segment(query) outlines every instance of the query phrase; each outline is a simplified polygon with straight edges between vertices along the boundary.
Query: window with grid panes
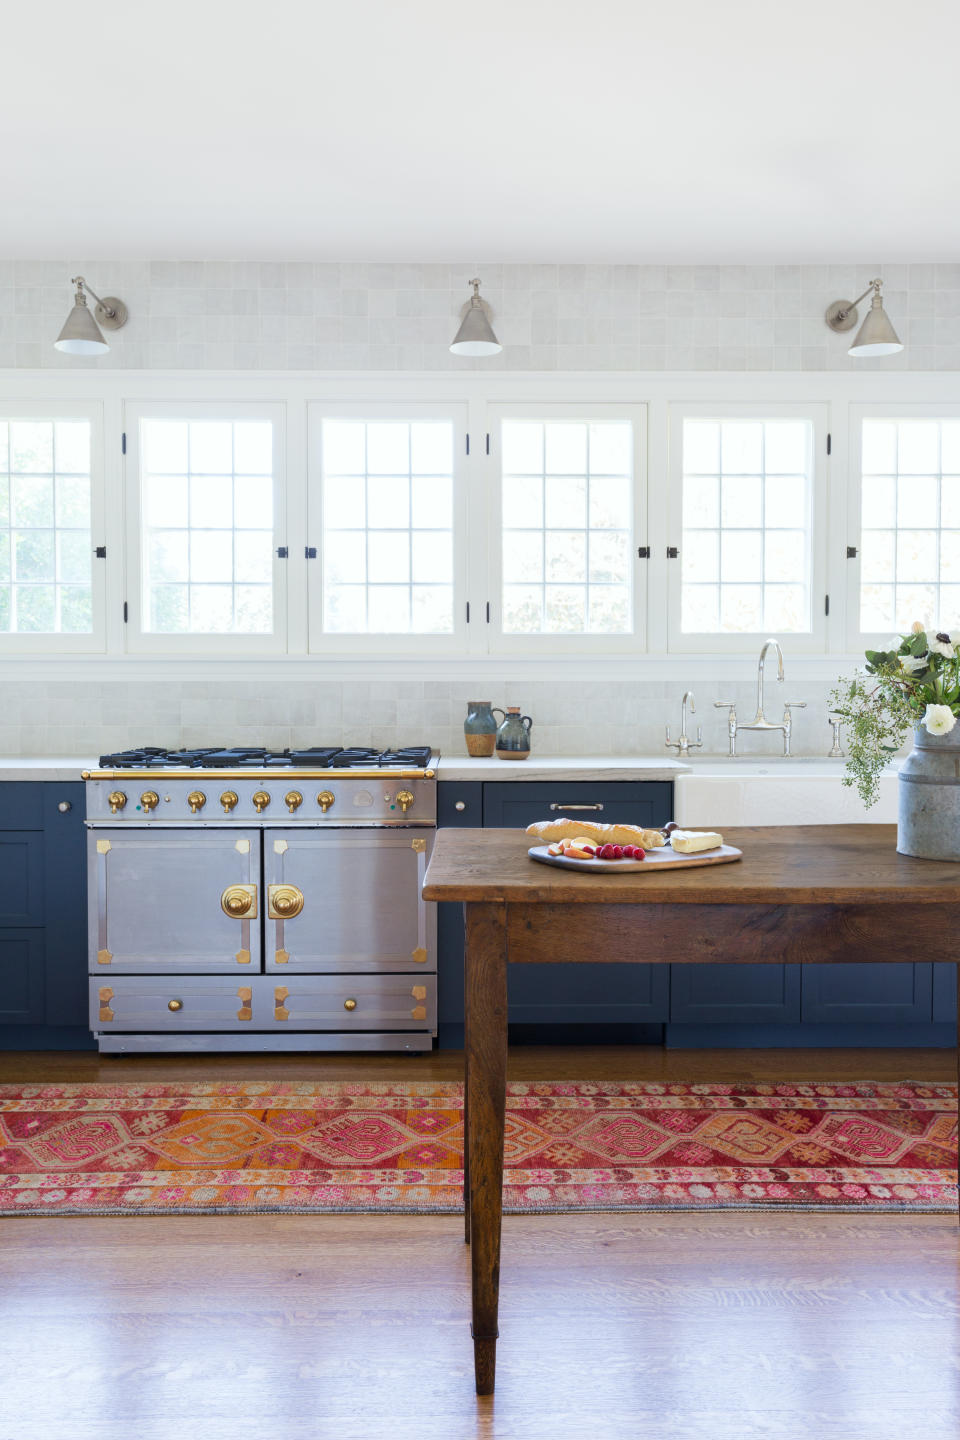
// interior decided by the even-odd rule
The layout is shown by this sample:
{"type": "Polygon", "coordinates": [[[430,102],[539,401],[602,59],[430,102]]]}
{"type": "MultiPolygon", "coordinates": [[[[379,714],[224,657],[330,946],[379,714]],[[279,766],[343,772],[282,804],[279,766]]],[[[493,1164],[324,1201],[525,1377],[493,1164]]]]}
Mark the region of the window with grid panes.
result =
{"type": "Polygon", "coordinates": [[[633,424],[628,420],[548,420],[506,419],[502,431],[502,629],[508,635],[627,634],[632,628],[633,424]]]}
{"type": "Polygon", "coordinates": [[[860,628],[865,633],[907,631],[915,620],[949,629],[960,628],[960,419],[868,419],[863,420],[861,454],[860,628]]]}
{"type": "Polygon", "coordinates": [[[273,628],[273,550],[274,530],[273,424],[264,420],[141,418],[141,479],[143,506],[143,629],[161,634],[269,634],[273,628]]]}
{"type": "Polygon", "coordinates": [[[0,421],[0,633],[90,634],[93,629],[91,511],[91,423],[84,419],[9,418],[0,421]]]}
{"type": "Polygon", "coordinates": [[[686,419],[683,426],[682,461],[681,629],[686,633],[808,632],[811,628],[813,457],[813,425],[804,419],[686,419]]]}
{"type": "Polygon", "coordinates": [[[326,633],[367,634],[451,634],[454,628],[453,524],[454,490],[454,423],[449,420],[357,419],[325,418],[322,423],[323,595],[323,628],[326,633]]]}

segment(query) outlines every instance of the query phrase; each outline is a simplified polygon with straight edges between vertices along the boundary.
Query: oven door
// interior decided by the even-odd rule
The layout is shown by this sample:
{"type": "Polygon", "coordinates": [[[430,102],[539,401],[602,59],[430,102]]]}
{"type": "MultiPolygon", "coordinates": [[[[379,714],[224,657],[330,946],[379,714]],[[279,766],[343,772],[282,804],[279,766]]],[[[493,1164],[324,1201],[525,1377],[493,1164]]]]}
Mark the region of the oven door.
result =
{"type": "Polygon", "coordinates": [[[260,832],[205,828],[181,829],[119,829],[92,828],[88,838],[89,922],[90,970],[94,974],[163,972],[169,975],[194,972],[246,974],[260,970],[261,956],[259,906],[260,832]]]}
{"type": "Polygon", "coordinates": [[[264,889],[266,970],[279,972],[336,972],[427,973],[436,971],[436,906],[427,906],[421,897],[424,875],[435,833],[432,829],[368,828],[268,830],[264,839],[264,889]]]}

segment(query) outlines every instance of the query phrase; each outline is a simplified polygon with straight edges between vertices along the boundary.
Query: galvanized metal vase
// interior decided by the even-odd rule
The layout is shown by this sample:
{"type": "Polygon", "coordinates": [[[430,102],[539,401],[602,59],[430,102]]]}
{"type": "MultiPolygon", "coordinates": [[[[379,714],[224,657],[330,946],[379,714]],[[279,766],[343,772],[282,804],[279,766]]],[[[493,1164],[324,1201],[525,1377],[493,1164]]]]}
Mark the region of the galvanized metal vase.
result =
{"type": "Polygon", "coordinates": [[[921,858],[960,862],[960,722],[948,735],[932,736],[921,726],[915,730],[913,750],[904,762],[899,772],[897,849],[901,853],[921,858]]]}

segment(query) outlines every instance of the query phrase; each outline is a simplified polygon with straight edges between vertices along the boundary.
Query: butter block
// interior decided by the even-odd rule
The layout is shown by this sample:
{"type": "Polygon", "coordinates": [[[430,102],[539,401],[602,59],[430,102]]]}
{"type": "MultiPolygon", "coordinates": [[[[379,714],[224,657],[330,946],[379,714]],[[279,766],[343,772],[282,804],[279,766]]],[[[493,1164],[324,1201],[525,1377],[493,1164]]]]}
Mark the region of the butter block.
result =
{"type": "Polygon", "coordinates": [[[716,849],[724,844],[722,835],[716,832],[697,832],[678,829],[672,832],[670,836],[670,843],[675,852],[687,854],[716,849]]]}

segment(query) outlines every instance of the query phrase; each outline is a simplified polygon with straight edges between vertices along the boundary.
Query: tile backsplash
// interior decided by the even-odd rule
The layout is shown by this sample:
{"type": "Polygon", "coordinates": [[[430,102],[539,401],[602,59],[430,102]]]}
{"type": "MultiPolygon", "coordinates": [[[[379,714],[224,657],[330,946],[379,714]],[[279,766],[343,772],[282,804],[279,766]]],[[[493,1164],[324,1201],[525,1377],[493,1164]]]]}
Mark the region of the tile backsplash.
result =
{"type": "Polygon", "coordinates": [[[831,300],[857,297],[875,274],[884,278],[884,304],[907,349],[878,363],[885,370],[960,370],[960,264],[709,266],[550,264],[402,264],[69,260],[57,261],[0,260],[0,367],[93,369],[388,370],[597,370],[804,371],[845,370],[864,365],[846,355],[850,337],[829,332],[822,316],[831,300]],[[99,359],[64,356],[52,347],[72,301],[71,275],[84,274],[101,294],[121,296],[130,310],[128,325],[110,337],[111,352],[99,359]],[[479,274],[504,351],[483,361],[454,357],[448,351],[473,274],[479,274]]]}
{"type": "MultiPolygon", "coordinates": [[[[543,681],[485,680],[478,683],[433,681],[284,681],[280,694],[265,693],[264,682],[236,681],[11,681],[3,683],[0,754],[91,756],[147,743],[171,747],[242,743],[275,747],[345,743],[387,748],[424,742],[449,755],[465,755],[463,724],[468,699],[490,697],[495,705],[518,704],[533,718],[532,749],[540,754],[665,756],[664,727],[668,722],[676,739],[683,685],[661,681],[606,682],[592,687],[543,681]]],[[[826,756],[832,742],[827,716],[829,682],[787,678],[786,684],[770,686],[768,713],[779,720],[784,700],[805,700],[808,708],[794,713],[793,753],[826,756]]],[[[701,680],[697,687],[698,713],[687,721],[691,737],[702,722],[705,753],[726,754],[726,712],[714,709],[714,698],[735,699],[742,719],[753,718],[756,695],[755,677],[735,683],[721,677],[713,687],[701,680]]],[[[782,736],[741,735],[737,747],[743,755],[780,755],[782,736]]]]}

